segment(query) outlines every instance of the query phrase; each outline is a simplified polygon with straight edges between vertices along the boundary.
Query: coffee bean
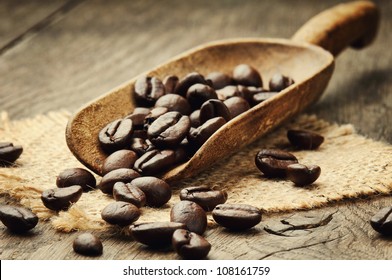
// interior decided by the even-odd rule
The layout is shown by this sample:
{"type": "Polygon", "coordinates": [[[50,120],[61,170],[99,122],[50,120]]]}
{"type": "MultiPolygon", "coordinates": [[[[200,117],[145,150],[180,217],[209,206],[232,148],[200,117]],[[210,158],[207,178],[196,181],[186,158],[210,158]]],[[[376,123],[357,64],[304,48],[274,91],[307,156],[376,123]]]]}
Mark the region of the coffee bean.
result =
{"type": "Polygon", "coordinates": [[[180,80],[176,87],[174,91],[174,93],[184,96],[186,95],[189,88],[195,84],[202,84],[207,85],[209,84],[204,77],[204,76],[196,72],[194,72],[187,74],[185,77],[180,80]]]}
{"type": "Polygon", "coordinates": [[[173,148],[179,145],[181,142],[187,135],[190,129],[190,121],[188,116],[181,115],[179,112],[169,112],[156,119],[149,127],[147,133],[150,140],[155,146],[162,149],[167,148],[173,148]]]}
{"type": "Polygon", "coordinates": [[[134,222],[139,219],[141,213],[139,209],[133,204],[121,201],[117,201],[109,204],[102,210],[101,215],[102,219],[108,223],[113,225],[124,226],[130,225],[134,222]]]}
{"type": "Polygon", "coordinates": [[[229,85],[233,84],[233,79],[228,75],[224,73],[220,72],[211,72],[206,76],[206,80],[210,80],[212,82],[212,86],[215,90],[223,88],[229,85]]]}
{"type": "Polygon", "coordinates": [[[76,203],[82,195],[83,191],[82,187],[78,185],[73,185],[75,186],[71,186],[63,188],[58,188],[48,189],[42,192],[41,199],[45,207],[55,211],[66,210],[70,207],[72,203],[76,203]]]}
{"type": "Polygon", "coordinates": [[[214,190],[207,186],[200,186],[188,187],[181,190],[180,193],[180,200],[187,200],[192,201],[196,203],[202,207],[206,211],[210,211],[214,209],[216,205],[225,203],[227,199],[227,192],[223,190],[214,190]]]}
{"type": "Polygon", "coordinates": [[[316,165],[312,165],[308,166],[302,164],[296,163],[297,164],[292,164],[287,166],[287,178],[294,183],[299,186],[309,185],[316,181],[317,179],[320,175],[321,171],[320,167],[316,165]]]}
{"type": "Polygon", "coordinates": [[[101,255],[103,251],[103,246],[101,240],[96,236],[91,233],[86,232],[79,235],[74,239],[73,244],[73,250],[77,253],[83,255],[90,256],[94,256],[101,255]]]}
{"type": "Polygon", "coordinates": [[[133,125],[132,120],[128,119],[118,119],[106,125],[99,133],[99,141],[102,148],[106,153],[111,153],[117,150],[125,148],[129,143],[132,136],[133,130],[133,125]]]}
{"type": "Polygon", "coordinates": [[[206,229],[207,225],[207,219],[205,211],[195,202],[186,200],[182,200],[174,205],[171,210],[170,215],[170,221],[175,222],[184,223],[187,227],[188,230],[194,232],[198,234],[203,234],[206,229]]]}
{"type": "Polygon", "coordinates": [[[216,117],[220,117],[224,118],[226,122],[230,120],[231,118],[230,112],[226,105],[221,101],[217,99],[210,99],[205,102],[202,105],[200,109],[200,121],[202,124],[206,122],[208,120],[216,117]]]}
{"type": "Polygon", "coordinates": [[[256,69],[249,65],[245,64],[240,64],[235,67],[233,71],[233,78],[236,83],[241,85],[248,86],[261,87],[263,86],[262,79],[259,73],[256,69]]]}
{"type": "Polygon", "coordinates": [[[234,118],[237,116],[250,109],[250,105],[249,104],[244,98],[240,97],[233,97],[224,101],[224,103],[228,109],[230,113],[230,117],[233,118],[234,118]]]}
{"type": "Polygon", "coordinates": [[[173,233],[172,240],[172,245],[174,249],[177,253],[179,255],[184,259],[204,259],[208,254],[211,248],[211,244],[204,238],[196,233],[186,230],[182,229],[178,229],[173,233]]]}
{"type": "Polygon", "coordinates": [[[277,74],[274,74],[269,82],[269,87],[270,91],[277,92],[278,92],[284,89],[293,84],[294,84],[294,80],[292,78],[285,76],[280,73],[275,73],[277,74]]]}
{"type": "Polygon", "coordinates": [[[196,110],[192,112],[189,117],[190,118],[191,126],[191,127],[195,127],[195,128],[201,125],[200,118],[200,110],[196,110]]]}
{"type": "Polygon", "coordinates": [[[4,165],[6,166],[10,165],[16,161],[20,156],[22,154],[23,150],[22,146],[17,145],[15,146],[10,142],[0,142],[0,165],[4,165]]]}
{"type": "Polygon", "coordinates": [[[142,76],[136,80],[134,90],[135,94],[134,95],[137,103],[143,106],[153,106],[158,99],[165,94],[165,88],[161,80],[155,77],[142,76]]]}
{"type": "Polygon", "coordinates": [[[110,172],[111,171],[122,168],[126,168],[131,169],[133,166],[135,162],[138,157],[136,153],[134,151],[128,150],[119,150],[109,155],[104,161],[102,165],[102,174],[104,175],[110,172]]]}
{"type": "Polygon", "coordinates": [[[216,91],[218,98],[219,99],[223,101],[227,100],[233,97],[241,97],[245,99],[246,101],[251,102],[252,97],[254,93],[249,90],[248,87],[240,85],[230,85],[216,91]]]}
{"type": "Polygon", "coordinates": [[[254,106],[264,101],[277,95],[279,93],[277,92],[261,92],[253,95],[252,98],[251,102],[252,106],[254,106]]]}
{"type": "Polygon", "coordinates": [[[165,95],[158,99],[155,105],[157,107],[165,107],[170,111],[176,111],[184,115],[188,115],[191,113],[191,109],[190,105],[188,101],[185,97],[182,96],[177,94],[172,94],[170,93],[165,95]]]}
{"type": "Polygon", "coordinates": [[[131,182],[134,178],[141,177],[139,173],[132,169],[126,168],[120,168],[109,172],[103,176],[98,186],[99,189],[104,193],[108,194],[112,194],[113,192],[113,187],[116,182],[122,182],[127,183],[131,182]]]}
{"type": "Polygon", "coordinates": [[[384,235],[388,235],[388,236],[392,235],[392,206],[388,206],[383,208],[378,212],[371,218],[370,223],[373,229],[380,233],[384,235]]]}
{"type": "Polygon", "coordinates": [[[306,150],[312,150],[316,149],[323,143],[324,139],[324,137],[314,132],[305,130],[288,130],[287,133],[287,137],[292,145],[298,148],[306,150]]]}
{"type": "Polygon", "coordinates": [[[0,221],[11,231],[18,233],[22,233],[30,230],[36,226],[38,222],[38,218],[31,210],[24,207],[7,205],[0,205],[0,221]]]}
{"type": "Polygon", "coordinates": [[[179,78],[177,76],[173,75],[168,75],[170,76],[166,76],[163,80],[163,83],[165,87],[166,93],[174,93],[175,91],[175,89],[179,81],[179,78]]]}
{"type": "Polygon", "coordinates": [[[290,153],[281,150],[271,149],[263,149],[256,154],[255,159],[255,163],[257,167],[265,176],[270,177],[278,177],[282,178],[286,176],[287,166],[291,164],[297,163],[298,161],[295,156],[290,153]]]}
{"type": "Polygon", "coordinates": [[[176,158],[175,152],[172,150],[152,150],[144,154],[138,159],[135,161],[134,168],[144,176],[157,174],[164,171],[173,166],[175,162],[176,158]]]}
{"type": "Polygon", "coordinates": [[[133,113],[125,117],[124,119],[128,119],[132,120],[132,122],[134,130],[142,130],[144,126],[144,120],[146,116],[150,113],[150,109],[142,107],[136,107],[133,112],[133,113]]]}
{"type": "Polygon", "coordinates": [[[122,201],[130,203],[134,205],[139,208],[145,205],[146,203],[146,195],[141,189],[130,183],[129,183],[118,182],[114,184],[113,189],[113,196],[116,201],[122,201]]]}
{"type": "Polygon", "coordinates": [[[189,134],[188,135],[188,140],[190,144],[191,145],[196,149],[197,149],[203,145],[208,139],[211,136],[222,126],[227,122],[221,117],[217,117],[207,121],[202,125],[196,128],[190,130],[189,134]]]}
{"type": "Polygon", "coordinates": [[[190,154],[189,144],[187,139],[185,138],[180,144],[174,151],[175,155],[175,163],[180,163],[185,161],[189,158],[190,154]]]}
{"type": "Polygon", "coordinates": [[[188,90],[186,94],[186,97],[193,111],[194,110],[200,109],[201,105],[206,101],[210,99],[218,99],[218,97],[214,89],[208,85],[202,84],[198,83],[200,84],[195,84],[191,86],[188,90]]]}
{"type": "Polygon", "coordinates": [[[170,199],[172,195],[172,191],[170,185],[163,180],[155,177],[149,176],[144,176],[146,177],[141,177],[133,180],[130,184],[131,186],[139,188],[146,196],[146,204],[151,207],[160,207],[167,203],[170,199]]]}
{"type": "Polygon", "coordinates": [[[150,222],[148,223],[134,224],[129,227],[131,235],[136,241],[151,247],[163,247],[171,245],[173,233],[178,229],[185,229],[186,227],[183,223],[169,222],[150,222]]]}
{"type": "Polygon", "coordinates": [[[169,110],[169,109],[165,107],[156,107],[152,109],[149,114],[146,115],[144,121],[144,129],[147,130],[150,125],[158,118],[163,115],[170,111],[169,110]]]}
{"type": "Polygon", "coordinates": [[[229,229],[236,230],[243,230],[251,228],[259,223],[261,220],[262,215],[260,210],[253,206],[245,204],[221,204],[216,206],[212,212],[212,215],[215,221],[220,225],[229,229]]]}
{"type": "Polygon", "coordinates": [[[151,142],[149,139],[137,138],[132,138],[131,143],[131,150],[135,152],[139,157],[148,152],[156,149],[156,148],[151,142]]]}
{"type": "Polygon", "coordinates": [[[57,176],[56,183],[57,187],[62,188],[71,186],[76,185],[78,185],[82,187],[83,191],[87,192],[96,188],[96,180],[93,174],[87,170],[82,168],[69,168],[59,172],[61,173],[57,176]]]}

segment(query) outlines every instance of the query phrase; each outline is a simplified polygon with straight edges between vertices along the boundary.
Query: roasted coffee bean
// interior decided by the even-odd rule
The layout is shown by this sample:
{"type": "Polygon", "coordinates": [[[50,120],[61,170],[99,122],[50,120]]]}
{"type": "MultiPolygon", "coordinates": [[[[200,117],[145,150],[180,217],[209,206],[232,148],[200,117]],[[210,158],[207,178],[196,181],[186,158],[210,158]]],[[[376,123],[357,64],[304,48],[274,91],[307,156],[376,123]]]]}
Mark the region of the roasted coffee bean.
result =
{"type": "Polygon", "coordinates": [[[233,84],[233,79],[228,75],[224,73],[220,72],[211,72],[206,76],[206,80],[210,80],[212,83],[212,87],[216,90],[223,88],[229,85],[233,84]]]}
{"type": "Polygon", "coordinates": [[[207,186],[200,186],[188,187],[181,190],[180,193],[180,200],[187,200],[192,201],[196,203],[202,207],[206,211],[210,211],[214,209],[218,204],[222,204],[226,202],[227,198],[227,192],[223,190],[214,190],[207,186]]]}
{"type": "Polygon", "coordinates": [[[183,115],[178,112],[168,112],[157,119],[150,125],[147,131],[148,137],[153,144],[157,147],[162,149],[167,148],[173,148],[179,145],[181,142],[187,135],[190,129],[190,121],[188,116],[183,115]]]}
{"type": "Polygon", "coordinates": [[[285,151],[273,149],[263,149],[256,154],[255,159],[255,163],[257,167],[265,176],[270,177],[278,177],[282,178],[286,176],[287,166],[291,164],[297,163],[298,161],[296,157],[290,153],[285,151]]]}
{"type": "Polygon", "coordinates": [[[136,241],[151,247],[163,247],[171,245],[173,233],[178,229],[186,229],[185,224],[173,222],[150,222],[148,223],[134,224],[129,227],[131,235],[136,241]]]}
{"type": "Polygon", "coordinates": [[[71,186],[63,188],[56,188],[50,189],[43,191],[42,196],[41,194],[41,199],[45,207],[55,211],[66,210],[70,207],[72,203],[76,203],[82,195],[83,191],[82,187],[78,185],[74,185],[76,186],[71,186]]]}
{"type": "Polygon", "coordinates": [[[84,233],[80,234],[74,239],[73,244],[73,250],[77,253],[83,255],[90,256],[94,256],[101,255],[103,251],[103,246],[101,241],[98,237],[91,233],[84,233]]]}
{"type": "Polygon", "coordinates": [[[175,162],[176,158],[175,152],[172,150],[152,150],[142,155],[139,159],[137,159],[133,167],[144,176],[157,174],[164,171],[173,166],[175,162]]]}
{"type": "Polygon", "coordinates": [[[133,130],[133,125],[132,120],[128,119],[118,119],[106,125],[99,133],[99,141],[102,148],[106,153],[111,153],[117,150],[125,148],[129,143],[132,136],[133,130]]]}
{"type": "Polygon", "coordinates": [[[158,99],[155,105],[157,107],[165,107],[170,111],[176,111],[184,115],[189,115],[191,112],[191,108],[189,103],[187,99],[181,95],[169,93],[165,95],[158,99]]]}
{"type": "Polygon", "coordinates": [[[22,146],[17,145],[15,146],[10,142],[0,142],[0,165],[4,165],[6,166],[10,165],[16,161],[20,156],[22,154],[23,150],[22,146]]]}
{"type": "Polygon", "coordinates": [[[201,125],[200,118],[200,110],[196,110],[192,112],[189,117],[190,118],[191,126],[191,127],[195,127],[195,128],[201,125]]]}
{"type": "Polygon", "coordinates": [[[191,129],[188,135],[188,140],[191,146],[195,149],[197,149],[203,145],[208,139],[211,136],[222,126],[227,122],[221,117],[217,117],[207,121],[202,125],[194,129],[191,129]]]}
{"type": "Polygon", "coordinates": [[[174,93],[176,87],[179,82],[179,78],[177,76],[173,75],[168,75],[170,76],[166,76],[163,80],[163,83],[165,87],[166,93],[174,93]]]}
{"type": "Polygon", "coordinates": [[[195,202],[186,200],[182,200],[174,205],[171,210],[170,215],[170,221],[175,222],[184,223],[187,227],[188,230],[194,232],[198,234],[203,234],[206,229],[207,225],[207,219],[205,211],[195,202]]]}
{"type": "Polygon", "coordinates": [[[193,111],[194,110],[200,109],[201,105],[206,101],[210,99],[218,99],[218,97],[214,89],[208,85],[202,84],[198,83],[200,84],[195,84],[189,88],[186,94],[186,97],[193,111]]]}
{"type": "Polygon", "coordinates": [[[254,68],[251,66],[247,64],[240,64],[235,67],[233,71],[233,78],[236,83],[240,85],[248,86],[261,87],[263,86],[262,79],[259,72],[254,68]]]}
{"type": "Polygon", "coordinates": [[[320,167],[316,165],[312,165],[308,166],[302,164],[296,163],[297,164],[292,164],[287,166],[287,178],[294,183],[299,186],[303,186],[311,184],[320,176],[321,171],[320,167]]]}
{"type": "Polygon", "coordinates": [[[122,182],[127,183],[131,182],[134,178],[141,177],[139,173],[132,169],[126,168],[119,168],[121,169],[116,169],[109,172],[103,176],[98,186],[99,189],[104,193],[108,194],[112,194],[113,192],[113,187],[116,182],[122,182]]]}
{"type": "Polygon", "coordinates": [[[257,93],[252,96],[251,105],[254,106],[268,99],[273,97],[279,93],[277,92],[259,92],[261,93],[257,93]]]}
{"type": "Polygon", "coordinates": [[[113,196],[116,201],[122,201],[130,203],[134,205],[139,208],[145,205],[146,203],[146,195],[141,189],[130,183],[129,183],[118,182],[114,184],[113,189],[113,196]]]}
{"type": "Polygon", "coordinates": [[[230,120],[231,118],[230,112],[226,105],[221,101],[217,99],[210,99],[203,103],[200,109],[200,121],[202,124],[206,122],[208,120],[216,117],[220,117],[224,118],[226,122],[230,120]]]}
{"type": "Polygon", "coordinates": [[[221,204],[216,206],[212,212],[212,215],[215,221],[220,225],[229,229],[236,230],[243,230],[251,228],[258,224],[261,220],[262,216],[261,211],[257,208],[253,206],[245,204],[221,204]]]}
{"type": "Polygon", "coordinates": [[[246,101],[250,102],[254,93],[249,90],[248,87],[240,85],[230,85],[216,91],[217,95],[220,100],[224,101],[233,97],[241,97],[245,99],[246,101]]]}
{"type": "Polygon", "coordinates": [[[136,80],[134,90],[134,95],[137,103],[143,106],[153,106],[158,99],[165,94],[165,88],[161,80],[155,77],[142,76],[136,80]]]}
{"type": "Polygon", "coordinates": [[[122,201],[117,201],[109,204],[102,210],[101,215],[102,219],[106,221],[107,223],[120,226],[125,226],[129,225],[138,220],[141,214],[139,208],[132,204],[122,201]]]}
{"type": "Polygon", "coordinates": [[[274,74],[269,82],[269,87],[270,91],[278,92],[284,89],[293,84],[294,84],[294,80],[292,78],[285,76],[280,73],[275,73],[277,74],[274,74]]]}
{"type": "Polygon", "coordinates": [[[19,233],[25,232],[30,230],[36,226],[38,222],[38,218],[31,210],[24,207],[7,205],[0,205],[0,221],[10,230],[14,232],[19,233]]]}
{"type": "Polygon", "coordinates": [[[392,235],[392,206],[388,206],[383,208],[378,212],[371,218],[370,223],[373,229],[378,232],[384,235],[388,235],[388,236],[392,235]]]}
{"type": "Polygon", "coordinates": [[[188,74],[183,78],[179,81],[174,91],[174,93],[178,94],[185,97],[189,88],[195,84],[203,84],[207,85],[209,84],[204,77],[204,76],[196,72],[193,72],[188,74]]]}
{"type": "Polygon", "coordinates": [[[156,148],[151,142],[149,139],[137,138],[132,138],[131,143],[131,150],[135,152],[139,157],[148,152],[156,149],[156,148]]]}
{"type": "Polygon", "coordinates": [[[224,101],[224,103],[228,109],[230,113],[231,118],[235,118],[237,116],[250,109],[250,105],[249,104],[244,98],[235,96],[224,101]]]}
{"type": "Polygon", "coordinates": [[[82,168],[69,168],[59,172],[61,173],[57,176],[56,183],[57,187],[62,188],[71,186],[76,185],[78,185],[82,187],[83,191],[87,192],[96,188],[96,180],[93,174],[87,170],[82,168]]]}
{"type": "Polygon", "coordinates": [[[136,107],[133,112],[133,113],[125,117],[124,119],[131,119],[132,121],[133,126],[134,130],[142,130],[144,126],[144,120],[146,116],[150,113],[150,109],[142,107],[136,107]]]}
{"type": "Polygon", "coordinates": [[[324,137],[314,132],[305,130],[288,130],[287,133],[287,137],[292,145],[298,148],[308,150],[312,150],[316,149],[323,143],[324,139],[324,137]]]}
{"type": "Polygon", "coordinates": [[[165,107],[156,107],[152,109],[149,114],[147,114],[144,120],[144,129],[147,130],[150,125],[158,118],[163,115],[170,111],[169,110],[169,109],[165,107]]]}
{"type": "Polygon", "coordinates": [[[119,150],[109,155],[104,161],[102,165],[102,174],[104,175],[110,172],[111,171],[122,168],[126,168],[131,169],[133,166],[135,162],[138,157],[136,153],[134,151],[130,150],[119,150]]]}
{"type": "Polygon", "coordinates": [[[211,248],[211,244],[203,237],[193,232],[186,230],[182,229],[178,229],[173,233],[172,240],[172,245],[174,249],[177,253],[179,255],[184,259],[204,259],[208,254],[211,248]]]}
{"type": "Polygon", "coordinates": [[[172,191],[170,185],[163,180],[155,177],[149,176],[144,176],[146,177],[141,177],[134,180],[130,183],[130,185],[138,188],[145,194],[146,198],[146,204],[151,207],[160,207],[167,203],[170,199],[172,195],[172,191]]]}

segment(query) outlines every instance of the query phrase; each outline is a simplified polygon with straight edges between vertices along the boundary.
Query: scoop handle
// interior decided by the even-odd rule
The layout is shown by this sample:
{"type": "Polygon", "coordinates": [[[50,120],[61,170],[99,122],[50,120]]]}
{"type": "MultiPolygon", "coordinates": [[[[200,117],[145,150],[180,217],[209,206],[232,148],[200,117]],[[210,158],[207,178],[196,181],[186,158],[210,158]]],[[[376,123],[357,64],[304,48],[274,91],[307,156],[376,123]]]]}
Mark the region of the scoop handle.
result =
{"type": "Polygon", "coordinates": [[[291,39],[298,42],[305,42],[320,46],[331,53],[336,57],[340,52],[348,46],[358,49],[365,47],[371,43],[376,36],[378,30],[380,15],[379,10],[375,4],[369,1],[356,1],[338,5],[326,10],[315,16],[308,21],[295,33],[291,39]]]}

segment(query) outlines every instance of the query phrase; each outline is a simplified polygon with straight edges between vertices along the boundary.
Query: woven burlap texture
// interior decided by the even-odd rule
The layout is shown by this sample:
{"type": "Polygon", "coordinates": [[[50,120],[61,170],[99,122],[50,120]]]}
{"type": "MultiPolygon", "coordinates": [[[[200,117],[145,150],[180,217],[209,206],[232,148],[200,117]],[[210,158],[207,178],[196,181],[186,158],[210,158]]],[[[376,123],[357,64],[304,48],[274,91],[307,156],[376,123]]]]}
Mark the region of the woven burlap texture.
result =
{"type": "MultiPolygon", "coordinates": [[[[184,187],[203,184],[218,189],[225,189],[228,194],[228,203],[245,203],[261,208],[265,213],[318,207],[347,198],[354,198],[379,194],[388,194],[392,192],[392,146],[385,143],[375,141],[356,134],[352,125],[343,125],[331,124],[312,115],[301,115],[240,151],[193,178],[184,180],[174,185],[172,198],[164,207],[157,209],[143,207],[141,216],[138,222],[149,221],[168,221],[172,205],[179,201],[178,192],[184,187]],[[309,187],[297,187],[289,181],[268,179],[263,177],[254,164],[254,156],[261,148],[278,148],[292,152],[302,164],[318,164],[322,171],[318,180],[309,187]],[[302,151],[293,149],[287,140],[286,130],[299,128],[313,130],[323,135],[326,139],[319,149],[312,151],[302,151]]],[[[24,146],[24,152],[13,167],[0,168],[0,194],[11,196],[33,210],[41,219],[49,221],[55,229],[67,232],[74,230],[112,230],[114,229],[101,219],[100,212],[113,199],[97,190],[82,195],[81,199],[68,210],[57,213],[44,207],[40,198],[43,190],[55,187],[56,176],[65,168],[83,167],[74,157],[66,146],[65,137],[65,128],[71,113],[65,111],[57,111],[27,119],[11,121],[6,113],[1,113],[0,126],[1,141],[8,141],[24,146]]],[[[212,227],[214,223],[209,214],[209,223],[212,227]]]]}

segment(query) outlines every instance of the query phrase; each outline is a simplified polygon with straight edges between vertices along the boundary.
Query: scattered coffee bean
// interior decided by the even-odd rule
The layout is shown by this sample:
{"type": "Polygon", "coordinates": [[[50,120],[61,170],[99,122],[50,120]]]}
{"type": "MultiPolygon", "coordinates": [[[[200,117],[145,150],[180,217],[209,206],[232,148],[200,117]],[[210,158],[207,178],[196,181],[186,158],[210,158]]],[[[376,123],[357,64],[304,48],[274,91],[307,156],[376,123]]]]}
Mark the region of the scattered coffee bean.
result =
{"type": "Polygon", "coordinates": [[[194,110],[200,109],[201,105],[206,101],[210,99],[217,99],[218,97],[214,89],[211,87],[207,85],[203,84],[195,84],[189,88],[187,92],[186,97],[193,111],[194,110]]]}
{"type": "Polygon", "coordinates": [[[36,226],[38,222],[38,218],[31,210],[24,207],[7,205],[0,205],[0,221],[11,231],[18,233],[22,233],[30,230],[36,226]]]}
{"type": "Polygon", "coordinates": [[[140,216],[140,210],[133,204],[121,201],[117,201],[109,204],[102,210],[101,215],[102,219],[111,224],[121,226],[126,226],[131,224],[137,220],[140,216]]]}
{"type": "Polygon", "coordinates": [[[76,186],[71,186],[63,188],[56,188],[50,189],[43,191],[42,196],[41,194],[41,199],[45,207],[55,211],[66,210],[70,207],[72,203],[76,203],[82,195],[83,191],[82,187],[78,185],[74,185],[76,186]]]}
{"type": "Polygon", "coordinates": [[[211,244],[207,240],[201,236],[193,232],[186,230],[182,229],[178,229],[173,233],[172,240],[172,244],[174,249],[177,253],[179,255],[184,259],[204,259],[208,254],[211,248],[211,244]]]}
{"type": "Polygon", "coordinates": [[[135,161],[134,168],[144,176],[158,174],[166,170],[174,165],[176,158],[175,152],[172,150],[161,150],[163,151],[157,150],[152,150],[144,154],[138,159],[135,161]]]}
{"type": "Polygon", "coordinates": [[[187,74],[184,78],[179,81],[174,91],[174,93],[178,94],[185,97],[189,88],[195,84],[203,84],[208,85],[209,83],[205,80],[204,76],[196,72],[192,72],[192,73],[187,74]]]}
{"type": "Polygon", "coordinates": [[[127,183],[131,182],[134,178],[141,177],[139,173],[132,169],[126,168],[120,168],[109,172],[103,176],[98,186],[99,189],[104,193],[108,194],[112,194],[113,192],[113,187],[116,182],[122,182],[127,183]]]}
{"type": "Polygon", "coordinates": [[[82,187],[83,191],[87,192],[96,188],[96,180],[93,174],[87,170],[82,168],[69,168],[59,172],[61,173],[57,176],[56,183],[57,187],[62,188],[71,186],[76,185],[78,185],[82,187]]]}
{"type": "Polygon", "coordinates": [[[134,205],[139,208],[145,205],[146,203],[146,195],[141,189],[130,183],[129,183],[118,182],[114,184],[113,189],[113,196],[116,201],[122,201],[130,203],[134,205]]]}
{"type": "Polygon", "coordinates": [[[195,202],[186,200],[182,200],[173,206],[170,212],[170,221],[175,222],[184,223],[189,231],[194,232],[198,234],[203,234],[206,229],[207,225],[207,219],[205,211],[195,202]]]}
{"type": "Polygon", "coordinates": [[[231,118],[230,112],[226,105],[221,101],[217,99],[209,99],[203,103],[200,109],[200,121],[202,124],[206,122],[208,120],[216,117],[220,117],[224,118],[226,122],[230,120],[231,118]]]}
{"type": "Polygon", "coordinates": [[[196,149],[197,149],[203,145],[208,139],[211,136],[221,127],[227,122],[221,117],[216,117],[205,122],[205,123],[198,127],[190,130],[187,138],[190,144],[191,145],[196,149]]]}
{"type": "Polygon", "coordinates": [[[212,212],[212,215],[215,221],[220,225],[229,229],[236,230],[245,230],[251,228],[259,223],[261,220],[262,215],[260,210],[256,207],[244,204],[221,204],[216,206],[212,212]]]}
{"type": "Polygon", "coordinates": [[[136,100],[140,105],[145,106],[153,106],[158,99],[165,94],[165,88],[161,80],[155,77],[142,76],[136,80],[134,90],[135,94],[134,95],[136,100]]]}
{"type": "Polygon", "coordinates": [[[224,103],[228,109],[230,113],[230,117],[233,118],[234,118],[237,116],[250,109],[250,105],[249,104],[244,98],[235,96],[224,101],[224,103]]]}
{"type": "Polygon", "coordinates": [[[109,155],[104,161],[102,165],[102,174],[104,175],[110,172],[111,171],[122,168],[126,168],[128,169],[132,168],[135,162],[138,157],[136,153],[134,151],[130,150],[119,150],[109,155]]]}
{"type": "Polygon", "coordinates": [[[105,152],[110,153],[115,151],[121,149],[125,148],[129,143],[132,136],[133,130],[133,125],[132,120],[128,119],[119,119],[110,123],[103,128],[99,133],[99,141],[102,148],[105,152]]]}
{"type": "Polygon", "coordinates": [[[22,146],[17,145],[15,146],[10,142],[0,142],[0,165],[3,165],[8,166],[15,162],[20,156],[22,154],[23,150],[22,146]]]}
{"type": "Polygon", "coordinates": [[[292,164],[287,166],[287,178],[294,183],[299,186],[303,186],[312,184],[320,175],[321,171],[320,167],[316,165],[312,165],[308,166],[302,164],[296,163],[297,164],[292,164]]]}
{"type": "Polygon", "coordinates": [[[83,255],[90,256],[94,256],[101,255],[103,251],[103,246],[101,241],[98,237],[91,233],[82,233],[75,238],[73,242],[73,250],[77,253],[83,255]]]}
{"type": "Polygon", "coordinates": [[[290,153],[285,151],[273,149],[263,149],[256,154],[255,159],[255,163],[257,167],[265,176],[270,177],[277,177],[282,178],[286,176],[287,166],[291,164],[297,163],[298,161],[296,157],[290,153]]]}
{"type": "Polygon", "coordinates": [[[280,73],[275,73],[277,74],[274,74],[269,82],[269,87],[270,91],[278,92],[284,89],[293,84],[294,84],[294,80],[292,78],[285,76],[280,73]]]}
{"type": "Polygon", "coordinates": [[[185,97],[181,96],[181,95],[169,93],[165,95],[158,99],[155,105],[157,107],[164,107],[168,109],[168,111],[176,111],[184,115],[188,115],[191,113],[191,109],[190,105],[185,97]]]}
{"type": "Polygon", "coordinates": [[[301,149],[309,150],[313,150],[318,148],[323,142],[324,141],[324,137],[314,132],[306,130],[288,130],[287,133],[287,137],[292,145],[301,149]]]}
{"type": "Polygon", "coordinates": [[[173,75],[168,75],[170,76],[166,76],[163,80],[163,83],[165,87],[166,93],[174,93],[175,91],[175,89],[179,81],[179,78],[177,76],[173,75]]]}
{"type": "Polygon", "coordinates": [[[129,227],[131,235],[136,241],[151,247],[163,247],[171,245],[173,233],[178,229],[186,229],[185,224],[173,222],[150,222],[148,223],[134,224],[129,227]]]}
{"type": "Polygon", "coordinates": [[[212,82],[212,86],[215,90],[223,88],[229,85],[233,84],[233,79],[228,75],[221,72],[211,72],[206,76],[206,80],[210,80],[212,82]]]}
{"type": "Polygon", "coordinates": [[[137,138],[132,138],[131,143],[131,150],[135,152],[139,157],[148,152],[156,149],[156,148],[151,142],[149,139],[137,138]]]}
{"type": "Polygon", "coordinates": [[[130,183],[130,185],[138,188],[145,194],[146,198],[146,204],[151,207],[160,207],[167,203],[170,199],[172,195],[172,191],[170,185],[163,180],[155,177],[149,176],[137,178],[130,183]]]}
{"type": "Polygon", "coordinates": [[[370,223],[373,229],[381,234],[389,236],[392,235],[392,206],[388,206],[383,208],[378,212],[371,218],[370,223]]]}
{"type": "Polygon", "coordinates": [[[240,64],[235,67],[233,71],[233,78],[236,83],[241,85],[248,86],[261,87],[263,86],[262,79],[259,73],[256,69],[249,65],[245,64],[240,64]]]}
{"type": "Polygon", "coordinates": [[[199,186],[189,187],[185,188],[180,191],[180,200],[187,200],[192,201],[196,203],[202,207],[206,211],[210,211],[214,209],[218,204],[222,204],[226,202],[227,198],[227,192],[223,190],[214,190],[207,186],[199,186]]]}

